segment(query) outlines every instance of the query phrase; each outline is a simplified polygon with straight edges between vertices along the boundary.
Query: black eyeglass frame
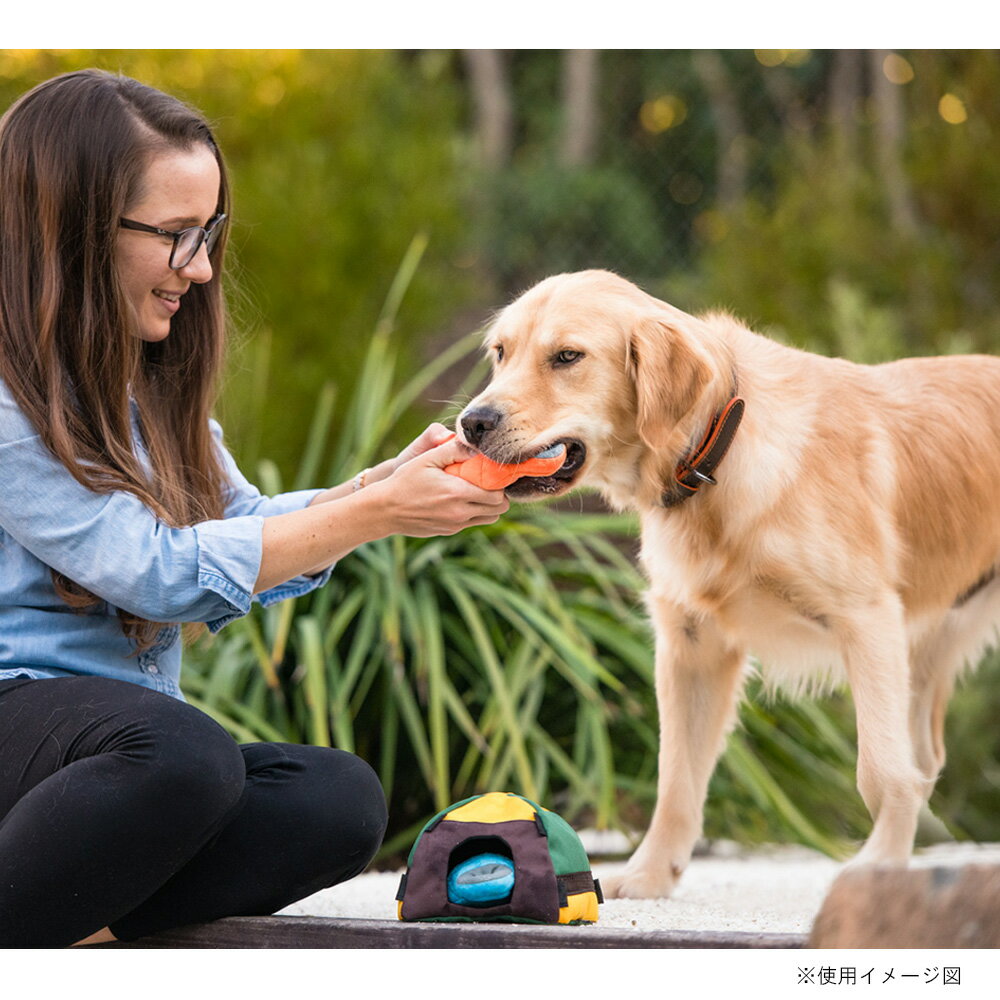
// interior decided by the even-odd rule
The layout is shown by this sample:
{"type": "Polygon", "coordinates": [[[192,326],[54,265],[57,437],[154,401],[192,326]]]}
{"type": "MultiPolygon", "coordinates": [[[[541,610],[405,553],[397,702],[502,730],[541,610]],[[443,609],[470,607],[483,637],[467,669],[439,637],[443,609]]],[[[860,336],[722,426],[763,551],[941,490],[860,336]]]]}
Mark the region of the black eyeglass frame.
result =
{"type": "Polygon", "coordinates": [[[203,244],[207,244],[207,253],[211,254],[221,233],[221,227],[227,218],[226,213],[220,213],[208,221],[205,227],[196,226],[177,231],[170,231],[125,218],[120,218],[119,223],[121,228],[172,238],[173,242],[168,263],[170,269],[179,270],[188,265],[195,257],[203,244]],[[186,259],[180,262],[175,261],[180,239],[197,230],[201,235],[186,259]]]}

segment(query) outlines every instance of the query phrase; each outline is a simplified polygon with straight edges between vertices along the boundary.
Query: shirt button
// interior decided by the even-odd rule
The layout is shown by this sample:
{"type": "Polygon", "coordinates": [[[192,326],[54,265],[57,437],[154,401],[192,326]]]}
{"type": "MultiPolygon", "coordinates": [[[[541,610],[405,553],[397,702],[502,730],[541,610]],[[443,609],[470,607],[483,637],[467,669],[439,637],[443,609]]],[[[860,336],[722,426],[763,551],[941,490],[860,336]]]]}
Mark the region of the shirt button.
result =
{"type": "Polygon", "coordinates": [[[156,664],[150,664],[147,668],[147,672],[151,674],[158,674],[159,672],[158,668],[156,664]]]}

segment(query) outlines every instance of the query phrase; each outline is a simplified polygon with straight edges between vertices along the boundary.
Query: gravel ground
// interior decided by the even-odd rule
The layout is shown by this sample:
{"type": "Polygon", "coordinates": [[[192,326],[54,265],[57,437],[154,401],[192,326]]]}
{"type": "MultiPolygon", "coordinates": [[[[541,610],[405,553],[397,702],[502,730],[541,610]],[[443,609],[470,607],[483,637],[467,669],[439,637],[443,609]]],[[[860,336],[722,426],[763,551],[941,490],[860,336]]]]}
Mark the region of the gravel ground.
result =
{"type": "MultiPolygon", "coordinates": [[[[777,847],[749,851],[727,843],[719,843],[693,859],[671,900],[608,900],[600,909],[600,927],[634,929],[640,931],[683,930],[807,934],[829,887],[841,866],[824,856],[799,847],[777,847]]],[[[281,911],[285,914],[396,920],[395,898],[400,872],[371,872],[338,887],[319,892],[281,911]]],[[[957,865],[970,862],[1000,864],[1000,845],[946,844],[916,852],[914,866],[957,865]]],[[[597,878],[621,869],[623,862],[603,861],[588,845],[597,878]]]]}

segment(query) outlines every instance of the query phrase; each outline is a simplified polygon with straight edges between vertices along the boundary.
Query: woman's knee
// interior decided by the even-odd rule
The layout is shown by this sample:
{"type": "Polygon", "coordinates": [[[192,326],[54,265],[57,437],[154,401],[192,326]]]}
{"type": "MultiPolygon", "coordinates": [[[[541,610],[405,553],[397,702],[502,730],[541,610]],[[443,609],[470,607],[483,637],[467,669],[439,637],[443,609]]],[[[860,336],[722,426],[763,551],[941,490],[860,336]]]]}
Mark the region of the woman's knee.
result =
{"type": "Polygon", "coordinates": [[[334,752],[343,754],[341,766],[343,784],[341,793],[345,802],[351,803],[346,820],[342,815],[336,820],[343,834],[354,843],[361,870],[373,859],[381,846],[388,823],[388,811],[383,788],[375,771],[368,763],[356,756],[339,751],[334,752]]]}
{"type": "Polygon", "coordinates": [[[278,744],[257,744],[243,747],[249,785],[256,786],[270,777],[282,785],[282,792],[269,797],[269,812],[280,809],[295,828],[294,839],[300,852],[330,861],[337,860],[341,870],[340,878],[349,878],[363,870],[374,857],[382,843],[389,818],[385,797],[378,775],[365,761],[353,754],[341,750],[314,746],[278,744]]]}
{"type": "Polygon", "coordinates": [[[321,783],[322,794],[317,796],[316,808],[321,824],[317,829],[325,829],[325,843],[318,846],[342,860],[333,877],[338,881],[349,879],[361,873],[373,860],[382,844],[388,821],[388,812],[384,792],[378,777],[372,767],[359,757],[339,750],[331,750],[325,763],[329,777],[321,783]]]}

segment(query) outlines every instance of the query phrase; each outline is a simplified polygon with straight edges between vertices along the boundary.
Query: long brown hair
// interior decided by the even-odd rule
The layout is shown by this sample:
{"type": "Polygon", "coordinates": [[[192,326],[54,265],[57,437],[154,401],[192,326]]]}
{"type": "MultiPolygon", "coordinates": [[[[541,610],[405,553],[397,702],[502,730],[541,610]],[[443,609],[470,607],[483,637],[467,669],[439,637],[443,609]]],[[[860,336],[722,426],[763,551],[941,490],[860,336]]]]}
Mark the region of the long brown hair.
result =
{"type": "MultiPolygon", "coordinates": [[[[223,516],[225,476],[207,424],[222,360],[226,317],[221,278],[225,233],[213,253],[213,280],[191,286],[165,340],[153,343],[142,340],[115,264],[120,219],[139,196],[147,164],[156,152],[207,145],[216,157],[222,177],[217,211],[228,212],[229,192],[224,163],[206,120],[179,100],[129,78],[92,69],[53,77],[22,96],[0,120],[0,375],[48,448],[80,483],[102,494],[125,489],[140,498],[160,520],[176,527],[223,516]],[[148,473],[135,452],[130,401],[136,404],[152,471],[148,473]]],[[[143,648],[153,642],[160,624],[119,612],[124,631],[143,648]]],[[[53,571],[57,591],[72,606],[80,608],[99,603],[83,586],[53,571]]]]}

